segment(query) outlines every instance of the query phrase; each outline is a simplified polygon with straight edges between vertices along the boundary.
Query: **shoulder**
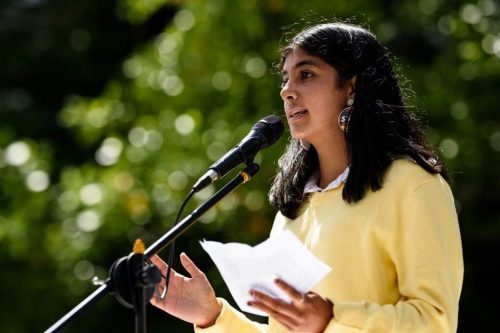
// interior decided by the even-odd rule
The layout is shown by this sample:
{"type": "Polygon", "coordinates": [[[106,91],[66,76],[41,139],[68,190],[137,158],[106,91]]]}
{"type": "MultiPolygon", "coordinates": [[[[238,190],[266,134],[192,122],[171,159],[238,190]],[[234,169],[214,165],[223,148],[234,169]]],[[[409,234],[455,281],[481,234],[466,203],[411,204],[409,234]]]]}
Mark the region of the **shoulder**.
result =
{"type": "Polygon", "coordinates": [[[399,184],[403,182],[408,185],[418,186],[425,183],[429,182],[433,182],[437,181],[444,180],[439,174],[433,174],[429,172],[424,169],[416,162],[409,158],[400,158],[393,161],[389,167],[386,173],[384,180],[384,184],[390,185],[399,184]]]}
{"type": "Polygon", "coordinates": [[[441,175],[429,173],[414,161],[408,158],[401,158],[393,161],[389,167],[384,178],[383,187],[387,190],[399,192],[401,194],[406,193],[406,194],[427,188],[432,188],[444,192],[448,195],[451,195],[451,191],[449,186],[445,179],[441,175]]]}

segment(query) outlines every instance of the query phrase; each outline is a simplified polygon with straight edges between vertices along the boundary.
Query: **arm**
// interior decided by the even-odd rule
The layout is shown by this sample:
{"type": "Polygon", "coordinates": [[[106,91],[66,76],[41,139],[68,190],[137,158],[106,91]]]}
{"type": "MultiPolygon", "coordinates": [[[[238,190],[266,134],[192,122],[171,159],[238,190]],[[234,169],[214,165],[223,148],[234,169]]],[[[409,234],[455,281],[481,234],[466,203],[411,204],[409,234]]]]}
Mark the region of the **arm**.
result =
{"type": "Polygon", "coordinates": [[[452,195],[447,185],[439,176],[417,186],[402,199],[399,220],[387,241],[387,249],[396,268],[398,277],[397,284],[402,298],[395,304],[378,304],[371,302],[337,302],[333,299],[335,317],[324,332],[339,332],[339,327],[361,328],[377,332],[456,332],[458,317],[458,307],[463,275],[463,264],[459,229],[452,195]]]}
{"type": "MultiPolygon", "coordinates": [[[[463,267],[459,229],[452,195],[446,183],[439,177],[428,178],[409,189],[404,185],[405,195],[392,193],[391,198],[392,208],[398,207],[394,217],[380,220],[382,226],[377,236],[384,235],[379,240],[380,250],[386,252],[397,276],[392,285],[382,287],[396,290],[402,296],[394,303],[382,303],[357,299],[353,302],[347,299],[337,300],[334,294],[330,295],[333,305],[328,309],[327,300],[319,295],[318,301],[322,298],[321,306],[310,312],[304,304],[284,305],[275,300],[264,298],[258,294],[259,307],[292,331],[297,323],[312,316],[326,315],[312,321],[326,324],[325,333],[332,333],[366,331],[375,332],[455,332],[457,326],[458,306],[463,274],[463,267]],[[328,316],[328,310],[334,315],[328,316]]],[[[300,331],[322,331],[317,328],[301,326],[300,331]]],[[[367,276],[365,280],[368,288],[378,288],[374,285],[369,286],[371,279],[367,276]]]]}
{"type": "MultiPolygon", "coordinates": [[[[180,259],[183,266],[187,271],[191,277],[186,277],[172,270],[169,287],[165,298],[161,299],[155,295],[151,300],[151,304],[176,317],[193,324],[196,332],[211,333],[235,332],[242,333],[260,333],[267,332],[267,325],[262,325],[251,321],[242,314],[233,308],[224,300],[216,297],[215,293],[204,273],[196,267],[196,266],[186,254],[182,252],[180,259]]],[[[150,258],[154,264],[165,274],[167,270],[167,264],[157,256],[150,258]]],[[[165,288],[165,281],[163,280],[160,287],[165,288]]]]}
{"type": "Polygon", "coordinates": [[[219,297],[218,299],[222,305],[222,310],[220,314],[213,325],[206,328],[201,328],[195,325],[195,332],[199,333],[264,333],[268,332],[268,325],[264,324],[260,324],[249,319],[242,313],[234,308],[225,300],[219,297]]]}

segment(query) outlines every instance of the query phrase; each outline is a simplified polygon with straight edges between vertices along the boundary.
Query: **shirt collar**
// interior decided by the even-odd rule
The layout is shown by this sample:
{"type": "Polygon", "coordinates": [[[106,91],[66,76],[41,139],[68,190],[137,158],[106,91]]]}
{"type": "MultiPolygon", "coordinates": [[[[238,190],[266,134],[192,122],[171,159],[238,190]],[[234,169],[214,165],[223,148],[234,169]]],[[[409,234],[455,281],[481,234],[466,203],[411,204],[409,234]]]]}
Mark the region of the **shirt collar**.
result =
{"type": "Polygon", "coordinates": [[[348,176],[349,172],[349,167],[347,167],[337,178],[330,183],[323,189],[317,185],[319,178],[319,171],[313,173],[307,182],[304,188],[304,194],[316,192],[324,192],[330,190],[335,189],[341,186],[341,184],[345,182],[348,176]]]}

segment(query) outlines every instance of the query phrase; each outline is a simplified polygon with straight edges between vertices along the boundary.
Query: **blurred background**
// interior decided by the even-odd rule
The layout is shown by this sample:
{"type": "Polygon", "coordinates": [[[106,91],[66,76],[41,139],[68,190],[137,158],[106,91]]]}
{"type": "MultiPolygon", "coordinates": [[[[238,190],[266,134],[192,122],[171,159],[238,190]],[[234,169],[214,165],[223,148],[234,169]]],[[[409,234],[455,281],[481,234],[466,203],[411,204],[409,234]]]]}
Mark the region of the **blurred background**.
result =
{"type": "MultiPolygon", "coordinates": [[[[43,332],[95,289],[90,281],[95,275],[103,279],[114,260],[130,253],[134,239],[140,237],[149,245],[170,229],[181,202],[197,178],[205,172],[207,167],[238,142],[255,122],[268,114],[283,114],[279,93],[280,77],[274,73],[273,65],[279,58],[279,48],[286,36],[307,24],[332,19],[347,20],[371,29],[393,54],[413,106],[428,125],[428,135],[455,175],[454,193],[462,231],[466,272],[460,307],[459,332],[496,331],[500,325],[499,307],[500,207],[500,114],[499,110],[500,64],[500,1],[496,0],[352,0],[348,1],[230,0],[179,1],[157,0],[1,0],[0,7],[0,322],[2,332],[43,332]]],[[[256,156],[262,168],[253,180],[228,196],[182,236],[176,249],[188,252],[211,279],[218,294],[232,300],[215,267],[198,243],[201,238],[257,244],[266,238],[275,212],[267,204],[267,193],[280,155],[290,134],[286,131],[283,139],[256,156]]],[[[120,306],[110,294],[70,325],[66,332],[134,332],[133,312],[120,306]]],[[[192,332],[192,326],[149,307],[148,324],[151,332],[192,332]]],[[[190,212],[226,182],[222,181],[196,195],[184,211],[190,212]]]]}

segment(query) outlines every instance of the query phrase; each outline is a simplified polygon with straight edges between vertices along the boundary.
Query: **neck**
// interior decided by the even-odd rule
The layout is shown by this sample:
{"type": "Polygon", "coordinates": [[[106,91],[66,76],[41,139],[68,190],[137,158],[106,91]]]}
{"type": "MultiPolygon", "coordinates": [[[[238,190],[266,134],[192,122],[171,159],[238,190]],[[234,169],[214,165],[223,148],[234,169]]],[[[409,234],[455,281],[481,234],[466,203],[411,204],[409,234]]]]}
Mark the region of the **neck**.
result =
{"type": "Polygon", "coordinates": [[[345,141],[342,141],[332,147],[330,144],[329,147],[323,148],[320,147],[316,148],[318,155],[320,178],[318,182],[318,187],[324,188],[330,183],[334,180],[347,168],[348,164],[345,141]]]}

